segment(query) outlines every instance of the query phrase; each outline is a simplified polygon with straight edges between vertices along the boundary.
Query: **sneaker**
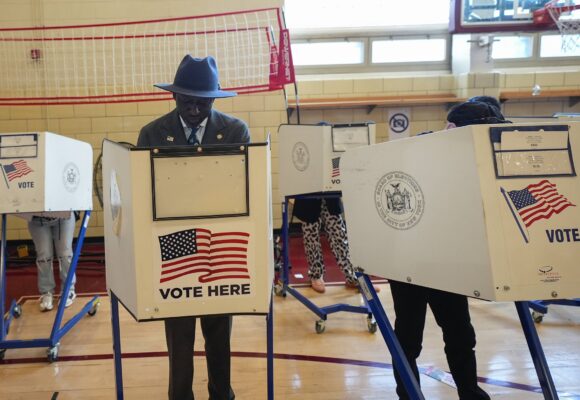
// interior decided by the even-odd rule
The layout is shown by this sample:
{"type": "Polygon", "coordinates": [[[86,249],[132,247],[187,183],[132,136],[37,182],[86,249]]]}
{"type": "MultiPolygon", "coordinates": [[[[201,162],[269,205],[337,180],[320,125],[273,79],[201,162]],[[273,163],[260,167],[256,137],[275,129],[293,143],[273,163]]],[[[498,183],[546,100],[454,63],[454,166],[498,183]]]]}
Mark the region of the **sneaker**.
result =
{"type": "Polygon", "coordinates": [[[41,311],[49,311],[53,309],[53,297],[52,293],[46,293],[42,295],[41,296],[39,300],[40,304],[39,306],[41,311]]]}
{"type": "Polygon", "coordinates": [[[325,291],[325,284],[322,278],[318,278],[320,279],[311,279],[311,286],[313,290],[319,293],[324,293],[325,291]]]}
{"type": "Polygon", "coordinates": [[[68,296],[66,300],[65,307],[68,307],[72,305],[76,297],[76,294],[74,290],[70,290],[68,296]]]}

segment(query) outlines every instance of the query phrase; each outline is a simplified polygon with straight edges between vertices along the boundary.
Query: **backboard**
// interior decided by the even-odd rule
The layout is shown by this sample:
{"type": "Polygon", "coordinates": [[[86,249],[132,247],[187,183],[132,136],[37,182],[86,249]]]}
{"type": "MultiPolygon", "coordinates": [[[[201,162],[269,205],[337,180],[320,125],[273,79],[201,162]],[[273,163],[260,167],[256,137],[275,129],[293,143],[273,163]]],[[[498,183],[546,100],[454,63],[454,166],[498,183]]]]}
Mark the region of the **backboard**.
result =
{"type": "MultiPolygon", "coordinates": [[[[552,24],[540,24],[534,23],[533,12],[541,9],[551,0],[454,0],[451,2],[450,15],[450,21],[449,30],[453,33],[469,33],[515,31],[535,31],[553,29],[558,29],[552,24]]],[[[580,4],[580,0],[559,0],[564,5],[576,5],[580,4]]]]}

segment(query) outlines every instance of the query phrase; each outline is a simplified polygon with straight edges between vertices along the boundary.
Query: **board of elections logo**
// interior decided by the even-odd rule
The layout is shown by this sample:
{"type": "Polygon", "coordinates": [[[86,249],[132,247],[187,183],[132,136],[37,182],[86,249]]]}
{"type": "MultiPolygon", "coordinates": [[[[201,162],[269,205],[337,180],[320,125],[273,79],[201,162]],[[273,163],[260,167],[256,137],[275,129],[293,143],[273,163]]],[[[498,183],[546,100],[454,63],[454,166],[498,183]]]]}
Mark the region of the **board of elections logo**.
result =
{"type": "Polygon", "coordinates": [[[297,142],[294,146],[292,152],[292,160],[294,165],[299,171],[303,171],[307,169],[309,165],[310,157],[308,149],[306,145],[302,142],[297,142]]]}
{"type": "Polygon", "coordinates": [[[78,188],[80,179],[80,173],[78,167],[73,163],[68,163],[65,167],[63,171],[63,183],[66,190],[70,192],[74,192],[78,188]]]}
{"type": "Polygon", "coordinates": [[[425,204],[423,192],[415,179],[411,176],[403,172],[395,171],[382,176],[377,183],[375,190],[375,203],[378,214],[385,223],[391,227],[400,230],[410,229],[418,223],[423,215],[425,204]]]}

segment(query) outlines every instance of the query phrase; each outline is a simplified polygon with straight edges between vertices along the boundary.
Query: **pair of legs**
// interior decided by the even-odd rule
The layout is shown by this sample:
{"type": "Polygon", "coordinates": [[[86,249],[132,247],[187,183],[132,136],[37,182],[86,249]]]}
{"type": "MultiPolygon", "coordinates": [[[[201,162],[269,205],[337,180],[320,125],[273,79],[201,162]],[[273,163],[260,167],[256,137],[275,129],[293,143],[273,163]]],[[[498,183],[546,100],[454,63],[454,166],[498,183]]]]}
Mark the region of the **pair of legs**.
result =
{"type": "Polygon", "coordinates": [[[322,279],[325,273],[323,254],[320,238],[320,233],[323,228],[326,233],[330,244],[331,249],[339,267],[345,276],[347,284],[354,286],[357,285],[355,270],[350,260],[346,227],[344,220],[340,214],[336,215],[331,215],[323,199],[321,206],[321,211],[318,220],[312,223],[302,222],[303,241],[309,267],[308,274],[311,280],[322,279]]]}
{"type": "MultiPolygon", "coordinates": [[[[467,298],[461,295],[395,281],[390,282],[396,317],[395,324],[395,332],[412,370],[415,376],[419,382],[419,373],[416,361],[421,352],[427,305],[429,305],[437,323],[441,328],[445,345],[444,349],[450,370],[456,384],[460,400],[486,400],[491,398],[478,385],[475,351],[476,339],[475,332],[470,320],[467,298]]],[[[399,373],[395,368],[394,372],[397,385],[397,393],[401,399],[408,399],[399,373]]]]}
{"type": "MultiPolygon", "coordinates": [[[[194,368],[194,348],[196,325],[196,317],[180,317],[165,320],[165,329],[169,358],[169,400],[194,400],[193,389],[192,391],[194,368]]],[[[230,341],[232,322],[232,317],[228,315],[224,316],[207,316],[199,317],[202,331],[205,341],[205,349],[208,374],[208,388],[210,400],[233,400],[235,396],[231,387],[231,365],[230,341]]]]}
{"type": "MultiPolygon", "coordinates": [[[[53,294],[56,286],[54,278],[53,267],[53,257],[55,251],[58,258],[61,284],[64,284],[68,274],[73,255],[72,241],[73,241],[75,226],[75,219],[72,212],[69,218],[57,218],[53,219],[41,218],[33,218],[28,224],[29,231],[33,240],[37,256],[36,261],[38,272],[38,289],[41,295],[48,294],[53,294]]],[[[76,277],[72,276],[71,292],[74,292],[76,277]]]]}

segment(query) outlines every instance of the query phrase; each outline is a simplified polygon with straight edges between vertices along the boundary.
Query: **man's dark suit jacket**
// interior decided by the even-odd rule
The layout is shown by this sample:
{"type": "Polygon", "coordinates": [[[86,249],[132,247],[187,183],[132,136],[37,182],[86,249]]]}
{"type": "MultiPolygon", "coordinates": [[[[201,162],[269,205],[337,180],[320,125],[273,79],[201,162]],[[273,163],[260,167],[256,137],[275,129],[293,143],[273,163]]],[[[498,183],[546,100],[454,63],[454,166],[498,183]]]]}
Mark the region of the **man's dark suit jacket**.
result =
{"type": "MultiPolygon", "coordinates": [[[[176,146],[188,144],[185,135],[177,110],[175,108],[173,111],[153,121],[142,128],[138,140],[137,145],[146,147],[155,146],[176,146]]],[[[201,144],[218,144],[249,143],[250,139],[248,128],[244,121],[212,109],[211,113],[209,117],[201,144]]]]}

